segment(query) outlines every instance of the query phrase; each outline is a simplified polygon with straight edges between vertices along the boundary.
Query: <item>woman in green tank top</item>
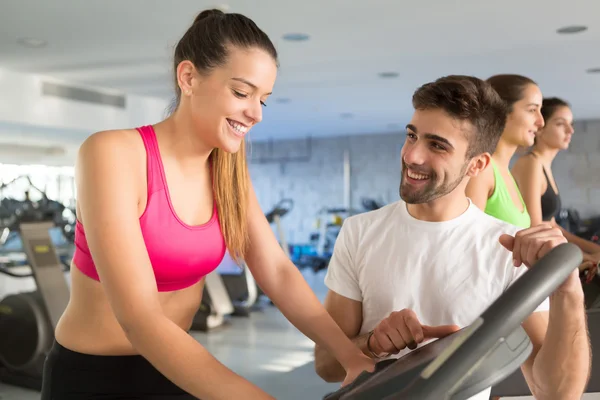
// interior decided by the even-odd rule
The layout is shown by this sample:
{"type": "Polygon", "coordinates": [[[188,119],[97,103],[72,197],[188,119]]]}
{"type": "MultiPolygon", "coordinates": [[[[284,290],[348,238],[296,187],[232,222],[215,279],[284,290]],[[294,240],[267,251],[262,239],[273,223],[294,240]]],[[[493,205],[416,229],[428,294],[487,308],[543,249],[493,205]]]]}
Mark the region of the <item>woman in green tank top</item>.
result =
{"type": "Polygon", "coordinates": [[[504,100],[509,108],[505,128],[491,157],[490,166],[475,177],[471,178],[466,190],[467,196],[481,209],[486,213],[501,220],[522,228],[529,228],[531,224],[530,217],[518,187],[509,169],[511,159],[519,147],[530,147],[534,142],[536,132],[545,125],[540,111],[543,97],[540,89],[534,81],[526,77],[515,75],[496,75],[487,80],[504,100]]]}

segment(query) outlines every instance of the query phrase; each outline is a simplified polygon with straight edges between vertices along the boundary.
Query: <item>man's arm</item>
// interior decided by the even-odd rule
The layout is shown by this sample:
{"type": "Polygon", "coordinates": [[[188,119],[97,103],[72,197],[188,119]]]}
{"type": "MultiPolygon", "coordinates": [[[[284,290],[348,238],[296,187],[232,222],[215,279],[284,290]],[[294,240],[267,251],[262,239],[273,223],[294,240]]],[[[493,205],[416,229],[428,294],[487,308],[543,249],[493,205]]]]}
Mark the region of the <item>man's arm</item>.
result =
{"type": "MultiPolygon", "coordinates": [[[[553,399],[568,400],[581,398],[587,384],[591,367],[591,352],[588,336],[583,292],[578,271],[574,270],[569,276],[554,292],[549,299],[549,306],[545,303],[539,309],[549,309],[549,311],[535,312],[524,321],[523,325],[533,345],[533,351],[528,360],[523,364],[522,369],[531,391],[538,400],[553,399]]],[[[529,268],[536,268],[536,262],[554,248],[567,241],[559,229],[546,223],[517,232],[514,237],[507,235],[500,236],[500,243],[511,252],[516,265],[521,269],[523,264],[529,268]]],[[[518,271],[515,275],[520,276],[523,272],[518,271]]]]}
{"type": "MultiPolygon", "coordinates": [[[[335,292],[330,290],[327,295],[325,301],[325,307],[333,319],[340,327],[345,334],[362,350],[364,354],[369,355],[366,345],[367,334],[358,336],[362,323],[362,302],[347,298],[335,292]]],[[[319,345],[315,345],[315,368],[316,372],[321,378],[327,382],[340,382],[344,380],[345,372],[340,363],[325,349],[319,345]]]]}
{"type": "Polygon", "coordinates": [[[522,367],[523,373],[535,398],[540,400],[549,399],[580,399],[585,390],[589,377],[591,367],[591,354],[585,314],[583,294],[561,293],[557,292],[550,297],[550,311],[534,313],[522,324],[530,338],[534,348],[531,356],[522,367]]]}

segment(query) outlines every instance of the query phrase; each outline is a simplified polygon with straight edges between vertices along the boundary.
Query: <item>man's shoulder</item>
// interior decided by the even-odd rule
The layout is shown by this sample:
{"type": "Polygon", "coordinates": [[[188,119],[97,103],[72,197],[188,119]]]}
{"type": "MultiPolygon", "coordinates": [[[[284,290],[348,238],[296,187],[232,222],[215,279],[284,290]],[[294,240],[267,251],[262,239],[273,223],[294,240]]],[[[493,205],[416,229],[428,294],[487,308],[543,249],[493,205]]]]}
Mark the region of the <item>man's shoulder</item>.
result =
{"type": "Polygon", "coordinates": [[[374,240],[379,241],[381,237],[382,232],[392,229],[393,225],[392,221],[397,220],[396,213],[401,202],[397,201],[386,205],[376,210],[374,210],[352,215],[344,220],[342,228],[344,237],[352,242],[354,246],[361,247],[359,246],[371,243],[374,240]]]}
{"type": "Polygon", "coordinates": [[[486,234],[504,233],[512,235],[516,234],[521,228],[490,215],[473,205],[474,218],[469,225],[471,231],[473,228],[480,233],[486,234]]]}
{"type": "Polygon", "coordinates": [[[401,202],[402,201],[397,201],[386,205],[376,210],[369,211],[353,215],[345,219],[344,224],[347,224],[353,228],[356,228],[373,226],[373,224],[385,223],[396,211],[401,202]]]}

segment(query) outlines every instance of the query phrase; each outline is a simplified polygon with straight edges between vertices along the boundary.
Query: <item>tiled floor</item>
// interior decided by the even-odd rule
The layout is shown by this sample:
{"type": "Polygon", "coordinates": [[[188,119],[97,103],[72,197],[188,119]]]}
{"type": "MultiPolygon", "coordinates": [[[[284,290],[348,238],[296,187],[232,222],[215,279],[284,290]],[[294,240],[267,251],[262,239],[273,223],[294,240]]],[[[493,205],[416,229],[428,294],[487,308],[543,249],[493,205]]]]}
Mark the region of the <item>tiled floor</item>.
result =
{"type": "MultiPolygon", "coordinates": [[[[278,399],[289,400],[315,400],[322,399],[324,395],[337,389],[338,385],[324,383],[315,375],[312,362],[312,343],[296,330],[275,308],[268,306],[261,312],[254,312],[250,318],[236,318],[231,320],[229,326],[207,334],[195,334],[194,336],[222,362],[230,368],[255,383],[278,399]]],[[[38,393],[0,384],[0,400],[36,400],[40,398],[38,393]]],[[[309,273],[305,276],[320,298],[324,297],[323,274],[313,275],[309,273]]],[[[600,400],[600,394],[585,395],[584,400],[600,400]]]]}

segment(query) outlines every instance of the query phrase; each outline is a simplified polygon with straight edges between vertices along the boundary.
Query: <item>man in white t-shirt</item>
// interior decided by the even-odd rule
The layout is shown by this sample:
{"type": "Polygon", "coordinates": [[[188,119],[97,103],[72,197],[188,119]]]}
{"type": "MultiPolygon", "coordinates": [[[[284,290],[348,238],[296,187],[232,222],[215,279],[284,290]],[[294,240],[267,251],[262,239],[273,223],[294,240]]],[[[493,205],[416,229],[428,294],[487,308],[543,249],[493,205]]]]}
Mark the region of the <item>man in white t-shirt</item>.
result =
{"type": "MultiPolygon", "coordinates": [[[[505,124],[507,109],[497,94],[486,82],[473,77],[450,76],[422,86],[413,95],[414,112],[401,153],[402,169],[400,189],[401,200],[377,210],[347,218],[338,236],[325,280],[329,290],[325,303],[328,311],[343,330],[365,353],[376,361],[389,357],[400,357],[431,340],[445,336],[470,324],[534,263],[554,247],[566,241],[559,230],[543,225],[523,230],[485,214],[466,197],[465,188],[470,178],[486,168],[505,124]]],[[[576,270],[523,324],[533,344],[533,353],[523,365],[522,370],[532,392],[539,399],[579,399],[585,388],[590,368],[590,356],[582,289],[576,270]]],[[[329,382],[341,382],[345,376],[344,370],[326,350],[317,346],[315,350],[316,370],[319,376],[329,382]]],[[[489,388],[472,399],[489,399],[489,388]]]]}

